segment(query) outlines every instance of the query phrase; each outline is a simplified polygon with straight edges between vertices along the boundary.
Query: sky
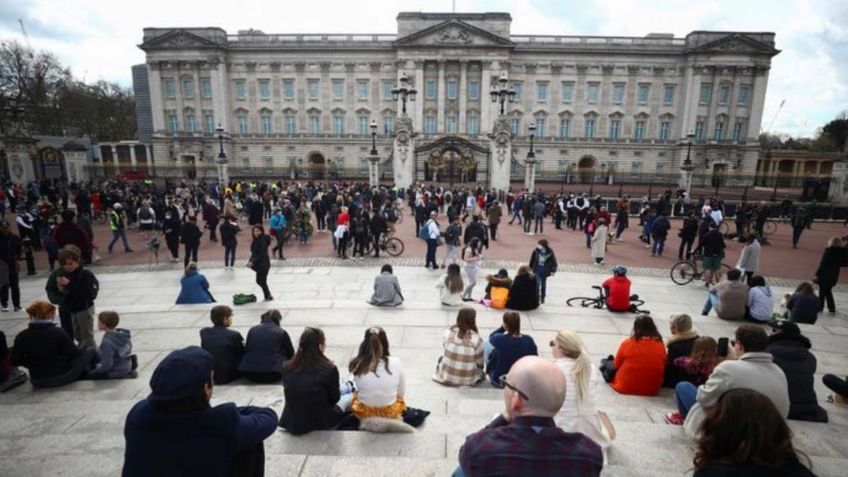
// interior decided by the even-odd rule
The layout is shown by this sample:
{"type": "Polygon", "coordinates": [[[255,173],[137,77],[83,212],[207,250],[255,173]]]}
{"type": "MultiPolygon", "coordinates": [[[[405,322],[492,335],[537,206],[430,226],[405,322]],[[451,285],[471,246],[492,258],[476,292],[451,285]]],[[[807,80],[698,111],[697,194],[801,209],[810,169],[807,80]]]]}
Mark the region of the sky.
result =
{"type": "Polygon", "coordinates": [[[512,34],[642,36],[653,32],[672,33],[679,38],[694,30],[767,31],[776,32],[776,47],[783,51],[772,60],[762,127],[763,132],[808,137],[842,111],[848,110],[848,0],[454,0],[372,0],[364,1],[336,0],[241,0],[237,2],[206,0],[0,0],[0,40],[24,40],[18,19],[22,19],[33,49],[52,51],[78,77],[90,82],[103,79],[131,87],[131,65],[145,62],[143,52],[138,49],[144,27],[218,26],[230,33],[253,28],[269,33],[396,33],[396,14],[401,11],[450,12],[455,2],[456,12],[506,11],[512,15],[512,34]]]}

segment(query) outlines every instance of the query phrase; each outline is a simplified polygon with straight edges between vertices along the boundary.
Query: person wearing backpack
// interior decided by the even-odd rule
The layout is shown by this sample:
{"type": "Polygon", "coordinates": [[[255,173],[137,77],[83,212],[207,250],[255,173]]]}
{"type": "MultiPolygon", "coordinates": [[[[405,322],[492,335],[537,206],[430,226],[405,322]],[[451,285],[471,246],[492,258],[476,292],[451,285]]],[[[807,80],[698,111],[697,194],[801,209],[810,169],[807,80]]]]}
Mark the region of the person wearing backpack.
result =
{"type": "Polygon", "coordinates": [[[532,253],[529,263],[530,267],[537,279],[540,303],[545,303],[546,291],[546,282],[548,278],[556,273],[558,265],[554,252],[546,239],[538,240],[537,246],[532,253]]]}
{"type": "Polygon", "coordinates": [[[663,251],[668,232],[670,228],[670,223],[665,214],[665,212],[660,212],[658,216],[653,223],[652,232],[651,231],[654,241],[652,251],[652,256],[661,256],[663,251]]]}
{"type": "Polygon", "coordinates": [[[458,254],[458,248],[460,245],[460,238],[462,235],[462,229],[460,217],[457,214],[451,221],[450,225],[447,228],[444,235],[446,247],[446,251],[442,261],[441,268],[444,268],[448,265],[454,263],[458,263],[459,259],[458,254]]]}
{"type": "Polygon", "coordinates": [[[438,223],[436,222],[437,212],[434,211],[430,213],[430,218],[419,230],[419,237],[425,240],[427,244],[427,248],[425,262],[425,268],[429,269],[432,264],[432,270],[437,270],[438,266],[436,262],[436,249],[438,244],[438,240],[441,234],[440,232],[438,223]]]}
{"type": "Polygon", "coordinates": [[[148,240],[148,232],[154,230],[155,225],[156,215],[149,202],[145,200],[137,210],[137,215],[139,219],[139,230],[141,231],[145,241],[148,240]]]}
{"type": "Polygon", "coordinates": [[[392,235],[396,234],[396,224],[398,219],[397,212],[391,202],[388,199],[385,203],[382,216],[383,215],[385,222],[385,224],[392,235]]]}

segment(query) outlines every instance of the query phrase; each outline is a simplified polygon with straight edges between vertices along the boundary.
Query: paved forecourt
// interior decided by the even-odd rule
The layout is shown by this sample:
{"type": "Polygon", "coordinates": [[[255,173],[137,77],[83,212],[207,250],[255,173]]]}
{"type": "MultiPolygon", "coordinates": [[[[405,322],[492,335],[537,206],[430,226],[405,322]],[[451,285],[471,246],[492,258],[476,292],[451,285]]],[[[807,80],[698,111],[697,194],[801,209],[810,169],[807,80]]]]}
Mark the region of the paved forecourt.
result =
{"type": "MultiPolygon", "coordinates": [[[[378,266],[325,259],[318,265],[296,260],[272,269],[269,281],[276,301],[235,307],[234,325],[244,336],[266,308],[278,308],[283,314],[283,325],[296,343],[304,326],[321,326],[326,333],[328,355],[344,370],[368,326],[381,325],[388,334],[392,354],[402,358],[407,374],[407,404],[433,412],[423,427],[414,434],[380,435],[362,432],[323,431],[296,438],[280,430],[266,442],[267,476],[446,476],[456,467],[458,450],[466,435],[481,428],[503,407],[502,392],[484,383],[475,388],[445,388],[430,380],[439,353],[444,329],[455,320],[456,309],[439,306],[434,283],[441,274],[399,264],[395,270],[408,302],[394,310],[377,309],[366,304],[378,266]]],[[[122,432],[126,411],[149,392],[148,381],[158,361],[175,348],[199,344],[199,329],[209,325],[207,305],[174,305],[181,274],[176,270],[152,271],[138,266],[111,273],[98,270],[101,287],[97,310],[114,309],[121,313],[121,327],[130,329],[141,366],[138,380],[80,381],[60,389],[34,391],[28,384],[0,396],[0,474],[32,476],[116,476],[122,466],[124,440],[122,432]]],[[[656,476],[689,475],[693,451],[681,428],[663,424],[663,413],[675,409],[670,389],[652,398],[619,395],[603,384],[599,384],[599,407],[610,414],[618,432],[604,476],[656,476]]],[[[599,283],[607,272],[583,267],[563,271],[548,281],[548,303],[534,312],[522,313],[523,331],[533,336],[543,356],[550,356],[549,342],[560,327],[579,331],[594,361],[613,352],[630,332],[633,315],[564,307],[566,297],[592,294],[591,285],[599,283]]],[[[701,285],[675,286],[665,275],[633,273],[633,291],[645,299],[664,336],[668,333],[668,315],[682,311],[692,315],[700,332],[714,337],[731,336],[737,324],[699,315],[705,292],[701,285]]],[[[823,402],[831,417],[829,425],[791,422],[797,447],[812,457],[815,471],[819,476],[842,476],[848,462],[848,410],[823,402]]],[[[848,314],[823,315],[816,326],[802,326],[818,359],[818,372],[845,375],[848,358],[848,314]]],[[[270,406],[281,413],[284,399],[281,385],[250,385],[241,379],[234,384],[216,387],[213,403],[233,401],[240,405],[270,406]]],[[[205,269],[214,297],[227,304],[234,293],[259,292],[250,270],[205,269]]],[[[28,324],[23,313],[2,313],[0,327],[10,340],[28,324]]],[[[499,324],[502,312],[476,305],[478,326],[484,336],[499,324]]],[[[23,303],[43,297],[43,278],[22,282],[23,303]]],[[[839,288],[836,299],[846,307],[848,291],[839,288]]],[[[773,287],[778,296],[790,291],[787,283],[773,287]]],[[[822,402],[827,391],[816,379],[818,397],[822,402]]],[[[483,276],[502,264],[484,264],[483,276]]],[[[481,296],[484,285],[479,284],[473,296],[481,296]]]]}

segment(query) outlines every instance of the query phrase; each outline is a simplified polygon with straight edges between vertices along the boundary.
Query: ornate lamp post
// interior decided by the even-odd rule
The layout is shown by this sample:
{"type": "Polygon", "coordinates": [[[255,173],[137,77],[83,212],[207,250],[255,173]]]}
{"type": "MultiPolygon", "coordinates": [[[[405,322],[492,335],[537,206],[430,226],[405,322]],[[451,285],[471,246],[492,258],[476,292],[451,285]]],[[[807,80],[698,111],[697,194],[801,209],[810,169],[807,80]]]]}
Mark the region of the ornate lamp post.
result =
{"type": "Polygon", "coordinates": [[[690,192],[691,184],[694,168],[694,166],[691,160],[691,148],[693,144],[693,140],[695,136],[694,132],[690,130],[686,135],[686,139],[687,150],[686,157],[681,166],[681,186],[686,191],[687,196],[691,196],[690,192]]]}
{"type": "Polygon", "coordinates": [[[394,101],[401,100],[402,106],[402,113],[405,117],[407,113],[406,104],[407,106],[407,100],[411,101],[415,101],[417,92],[409,83],[409,80],[405,72],[402,72],[399,80],[399,84],[391,91],[394,101]]]}
{"type": "Polygon", "coordinates": [[[516,94],[512,85],[508,84],[509,82],[506,73],[502,73],[498,80],[497,85],[492,85],[490,93],[492,103],[499,103],[499,110],[502,117],[505,113],[505,105],[507,102],[511,103],[514,101],[516,94]]]}
{"type": "Polygon", "coordinates": [[[219,140],[219,153],[216,160],[218,168],[218,178],[219,184],[224,187],[227,187],[229,183],[228,166],[228,159],[223,147],[223,143],[225,131],[220,123],[216,129],[216,133],[219,140]]]}
{"type": "Polygon", "coordinates": [[[529,126],[529,131],[530,147],[526,159],[526,170],[525,187],[530,194],[534,191],[535,181],[535,169],[536,161],[534,149],[534,138],[536,127],[536,123],[531,123],[529,126]]]}
{"type": "Polygon", "coordinates": [[[378,183],[378,165],[379,157],[376,145],[376,141],[378,125],[376,121],[372,119],[370,126],[372,141],[372,147],[368,159],[370,165],[369,170],[369,183],[370,187],[377,187],[378,183]]]}

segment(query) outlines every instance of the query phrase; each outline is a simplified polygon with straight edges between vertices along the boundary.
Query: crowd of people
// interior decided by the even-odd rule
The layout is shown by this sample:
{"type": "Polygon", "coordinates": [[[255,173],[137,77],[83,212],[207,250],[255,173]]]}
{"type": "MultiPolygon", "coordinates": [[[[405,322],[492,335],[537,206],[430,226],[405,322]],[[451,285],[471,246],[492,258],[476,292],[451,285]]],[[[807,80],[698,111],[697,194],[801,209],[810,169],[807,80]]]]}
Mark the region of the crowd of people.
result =
{"type": "MultiPolygon", "coordinates": [[[[211,240],[223,242],[226,268],[233,268],[241,215],[245,215],[251,231],[249,264],[266,301],[273,300],[267,281],[272,259],[284,260],[283,248],[291,236],[307,243],[314,229],[330,231],[338,257],[363,257],[366,246],[393,232],[399,215],[398,202],[407,199],[420,238],[427,242],[426,268],[445,270],[434,285],[440,304],[456,309],[455,323],[445,330],[432,381],[444,386],[490,386],[504,390],[504,410],[483,429],[468,436],[460,450],[455,475],[599,475],[617,435],[612,419],[597,404],[601,378],[619,394],[653,396],[663,387],[672,388],[676,410],[665,415],[668,424],[681,425],[695,443],[694,475],[813,475],[808,457],[794,449],[786,419],[828,422],[814,390],[817,361],[797,323],[814,323],[825,306],[834,311],[832,290],[848,260],[844,239],[832,238],[815,274],[820,293],[816,298],[813,283],[805,282],[783,300],[784,316],[775,316],[776,300],[758,269],[762,226],[754,219],[750,234],[743,225],[735,237],[745,244],[737,268],[724,275],[706,273],[707,296],[702,315],[714,309],[720,319],[751,321],[737,326],[733,338],[698,335],[688,314],[673,314],[665,341],[650,314],[637,314],[630,336],[597,367],[578,333],[566,327],[548,337],[552,359],[541,358],[535,339],[522,331],[522,313],[545,304],[548,279],[557,273],[557,258],[547,239],[540,239],[512,278],[506,269],[485,277],[485,293],[473,298],[486,250],[496,240],[502,212],[500,199],[528,234],[543,233],[543,220],[583,232],[595,263],[602,264],[606,247],[620,240],[629,223],[627,198],[616,203],[615,220],[604,205],[583,196],[505,195],[425,189],[402,191],[353,185],[342,187],[284,187],[275,184],[237,185],[226,188],[182,185],[161,191],[150,185],[109,185],[103,190],[47,188],[65,207],[73,194],[77,213],[64,208],[61,223],[40,243],[59,263],[46,280],[47,301],[36,301],[26,308],[31,323],[16,336],[11,351],[0,335],[0,383],[21,383],[25,367],[35,388],[59,387],[80,379],[134,379],[139,362],[133,352],[130,330],[122,328],[116,311],[94,312],[100,283],[87,265],[95,260],[98,248],[89,229],[105,201],[112,237],[108,253],[120,239],[128,254],[127,228],[136,226],[150,244],[161,230],[174,262],[183,243],[185,270],[177,303],[214,303],[209,284],[197,266],[202,220],[211,240]],[[500,325],[485,337],[477,327],[476,310],[469,302],[504,311],[500,325]],[[104,333],[99,346],[94,339],[94,323],[104,333]],[[440,214],[448,216],[446,229],[438,223],[440,214]],[[444,244],[446,249],[440,262],[435,251],[444,244]]],[[[278,310],[266,310],[245,337],[232,328],[234,310],[219,304],[210,310],[211,326],[199,330],[199,344],[170,352],[156,367],[150,381],[150,394],[131,409],[125,421],[125,476],[159,475],[190,467],[203,474],[262,475],[265,441],[279,427],[294,435],[329,429],[362,429],[380,432],[409,432],[424,421],[427,412],[407,406],[407,379],[402,360],[391,354],[387,332],[378,326],[367,327],[356,354],[342,371],[325,355],[329,338],[318,325],[304,328],[295,348],[278,310]],[[242,378],[255,383],[281,383],[286,400],[281,413],[262,407],[209,404],[215,388],[242,378]]],[[[681,226],[680,258],[699,251],[706,271],[718,271],[725,245],[718,226],[724,220],[720,202],[690,210],[681,226]]],[[[663,254],[672,216],[685,212],[666,197],[640,214],[641,238],[656,256],[663,254]]],[[[16,267],[23,241],[0,222],[0,256],[9,277],[2,291],[4,310],[11,290],[14,309],[21,309],[16,267]]],[[[616,312],[634,311],[627,270],[619,265],[602,285],[607,309],[616,312]]],[[[375,278],[371,305],[396,308],[405,302],[400,281],[388,263],[375,278]]],[[[823,380],[838,402],[844,402],[848,384],[829,374],[823,380]]]]}

